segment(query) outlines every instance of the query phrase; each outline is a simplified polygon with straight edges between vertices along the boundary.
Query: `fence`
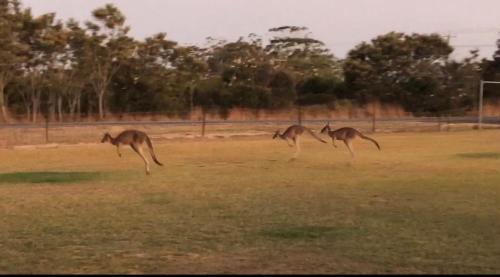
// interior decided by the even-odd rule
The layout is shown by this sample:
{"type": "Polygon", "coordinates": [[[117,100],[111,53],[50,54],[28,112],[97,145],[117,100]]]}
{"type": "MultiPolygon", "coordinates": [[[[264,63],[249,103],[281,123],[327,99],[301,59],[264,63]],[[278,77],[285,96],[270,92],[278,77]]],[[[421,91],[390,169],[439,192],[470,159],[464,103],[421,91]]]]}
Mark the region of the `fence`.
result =
{"type": "MultiPolygon", "coordinates": [[[[15,146],[52,143],[61,144],[90,143],[99,143],[104,133],[109,132],[114,135],[123,130],[131,128],[146,131],[154,140],[189,139],[202,139],[202,120],[195,119],[193,120],[159,120],[155,121],[129,120],[119,120],[99,122],[71,122],[63,123],[51,122],[46,127],[45,122],[34,124],[27,123],[7,124],[0,125],[0,148],[9,148],[15,146]]],[[[477,128],[477,116],[466,116],[462,117],[390,117],[376,118],[375,125],[372,117],[350,118],[336,119],[328,118],[302,119],[302,124],[318,132],[328,121],[333,128],[349,126],[366,133],[375,132],[419,132],[442,131],[469,130],[477,128]]],[[[232,120],[209,119],[205,122],[206,128],[205,139],[224,138],[243,136],[269,136],[277,129],[283,130],[290,125],[299,123],[297,119],[232,120]]],[[[500,116],[484,116],[482,125],[483,129],[492,128],[500,128],[500,116]]]]}
{"type": "MultiPolygon", "coordinates": [[[[328,121],[334,128],[349,126],[356,128],[365,133],[376,132],[407,132],[467,130],[477,128],[478,118],[477,113],[473,113],[467,116],[447,116],[443,117],[427,116],[414,117],[397,106],[383,105],[376,103],[371,103],[362,107],[353,106],[348,103],[342,103],[334,107],[322,105],[279,110],[232,109],[226,114],[223,120],[218,112],[204,113],[200,110],[195,110],[190,113],[179,116],[175,116],[162,113],[144,113],[108,114],[104,120],[97,120],[97,114],[80,118],[76,121],[69,121],[69,117],[65,116],[67,121],[42,121],[35,124],[20,120],[24,115],[13,116],[10,124],[0,124],[0,148],[6,148],[23,145],[55,143],[60,144],[89,143],[98,143],[105,132],[109,132],[114,135],[123,130],[131,128],[146,131],[154,140],[212,138],[243,136],[259,136],[270,135],[277,129],[283,130],[291,124],[300,124],[305,125],[317,131],[328,121]]],[[[500,128],[500,103],[485,105],[482,128],[500,128]]],[[[464,114],[466,111],[447,111],[442,114],[464,114]]]]}

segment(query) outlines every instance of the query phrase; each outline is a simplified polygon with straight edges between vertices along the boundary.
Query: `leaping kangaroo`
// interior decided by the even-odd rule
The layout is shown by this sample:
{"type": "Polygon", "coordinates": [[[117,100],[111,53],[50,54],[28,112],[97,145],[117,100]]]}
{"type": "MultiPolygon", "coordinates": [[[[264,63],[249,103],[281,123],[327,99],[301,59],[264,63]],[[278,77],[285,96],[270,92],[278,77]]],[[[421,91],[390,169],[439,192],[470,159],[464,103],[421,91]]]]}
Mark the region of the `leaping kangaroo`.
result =
{"type": "Polygon", "coordinates": [[[334,130],[331,130],[328,122],[325,127],[324,126],[320,133],[327,133],[332,139],[333,146],[336,147],[335,143],[335,139],[344,141],[345,144],[350,152],[352,157],[354,157],[353,146],[353,140],[357,137],[372,141],[377,147],[380,151],[380,147],[377,141],[369,137],[364,135],[359,131],[353,128],[349,127],[345,127],[334,130]]]}
{"type": "Polygon", "coordinates": [[[151,141],[147,134],[141,131],[135,130],[126,130],[118,134],[114,139],[109,133],[105,133],[100,143],[109,142],[113,145],[117,146],[117,152],[119,157],[121,158],[120,145],[130,145],[131,147],[145,162],[146,174],[150,175],[149,163],[143,152],[142,146],[144,142],[146,142],[150,153],[155,163],[163,167],[163,164],[158,161],[155,155],[151,141]]]}
{"type": "Polygon", "coordinates": [[[273,140],[274,139],[278,137],[286,141],[290,147],[296,146],[296,151],[294,155],[294,158],[296,158],[300,151],[299,137],[304,133],[304,131],[308,132],[309,134],[319,141],[324,143],[328,143],[326,141],[320,138],[315,134],[310,129],[300,125],[291,125],[281,134],[280,135],[280,130],[277,130],[273,136],[273,140]],[[293,141],[294,145],[290,144],[289,139],[293,141]]]}

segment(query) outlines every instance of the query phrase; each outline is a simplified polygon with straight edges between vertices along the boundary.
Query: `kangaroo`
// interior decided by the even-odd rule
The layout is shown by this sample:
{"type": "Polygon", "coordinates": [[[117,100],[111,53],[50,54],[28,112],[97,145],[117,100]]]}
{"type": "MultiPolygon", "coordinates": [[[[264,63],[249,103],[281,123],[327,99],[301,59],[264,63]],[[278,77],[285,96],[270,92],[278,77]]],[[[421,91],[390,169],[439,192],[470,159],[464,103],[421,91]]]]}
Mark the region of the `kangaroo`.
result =
{"type": "Polygon", "coordinates": [[[299,138],[304,132],[305,131],[307,132],[316,139],[321,142],[326,143],[328,143],[326,141],[320,138],[310,130],[310,129],[300,125],[291,125],[281,134],[280,135],[280,130],[277,130],[273,136],[273,140],[274,139],[278,137],[286,141],[290,147],[296,146],[296,151],[294,155],[294,159],[298,155],[300,151],[299,138]],[[290,144],[289,138],[293,141],[294,145],[290,144]]]}
{"type": "Polygon", "coordinates": [[[141,131],[135,130],[125,130],[119,134],[114,139],[109,133],[105,133],[101,141],[101,143],[109,142],[113,145],[117,146],[117,152],[119,157],[121,158],[120,145],[130,145],[131,147],[145,162],[146,174],[150,175],[149,163],[143,152],[142,147],[143,143],[146,142],[150,153],[155,163],[163,167],[163,164],[158,161],[155,155],[151,141],[147,134],[141,131]]]}
{"type": "Polygon", "coordinates": [[[335,143],[335,139],[344,141],[345,144],[350,152],[352,157],[354,157],[353,146],[353,140],[357,137],[372,141],[377,147],[380,151],[380,147],[378,142],[371,138],[364,135],[356,129],[349,127],[345,127],[337,129],[332,131],[328,122],[325,127],[324,126],[320,133],[327,133],[332,139],[333,146],[336,147],[338,146],[335,143]]]}

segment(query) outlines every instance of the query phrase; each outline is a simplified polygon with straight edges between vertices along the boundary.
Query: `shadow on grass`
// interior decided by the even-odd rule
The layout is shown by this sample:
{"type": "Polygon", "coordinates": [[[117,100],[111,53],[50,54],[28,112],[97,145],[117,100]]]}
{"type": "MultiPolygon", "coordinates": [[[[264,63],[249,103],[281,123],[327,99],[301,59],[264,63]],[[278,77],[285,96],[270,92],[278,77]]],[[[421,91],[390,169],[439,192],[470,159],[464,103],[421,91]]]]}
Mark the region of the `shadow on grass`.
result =
{"type": "Polygon", "coordinates": [[[100,178],[103,174],[100,172],[14,172],[10,173],[4,173],[0,174],[0,183],[72,183],[89,181],[94,180],[100,178]]]}
{"type": "Polygon", "coordinates": [[[476,153],[462,153],[455,155],[461,158],[480,159],[500,159],[500,153],[494,152],[480,152],[476,153]]]}
{"type": "Polygon", "coordinates": [[[324,226],[283,226],[281,227],[275,227],[271,229],[265,230],[261,232],[261,235],[272,238],[277,239],[314,239],[322,237],[330,236],[334,236],[345,235],[353,230],[349,230],[342,228],[336,228],[324,226]]]}

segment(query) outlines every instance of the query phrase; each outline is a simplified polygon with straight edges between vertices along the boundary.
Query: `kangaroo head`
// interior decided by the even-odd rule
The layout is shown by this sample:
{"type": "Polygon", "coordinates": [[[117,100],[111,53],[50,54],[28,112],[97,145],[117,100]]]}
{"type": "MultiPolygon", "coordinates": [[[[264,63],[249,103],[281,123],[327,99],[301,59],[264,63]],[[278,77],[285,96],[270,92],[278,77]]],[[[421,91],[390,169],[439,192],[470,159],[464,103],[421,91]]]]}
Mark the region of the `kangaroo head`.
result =
{"type": "Polygon", "coordinates": [[[111,141],[111,137],[109,133],[105,133],[101,141],[101,143],[105,143],[106,142],[111,141]]]}
{"type": "Polygon", "coordinates": [[[280,129],[276,130],[275,134],[273,135],[273,139],[274,139],[280,135],[280,130],[278,130],[280,129]]]}
{"type": "Polygon", "coordinates": [[[330,129],[329,122],[322,128],[320,133],[325,133],[329,131],[330,129]]]}

